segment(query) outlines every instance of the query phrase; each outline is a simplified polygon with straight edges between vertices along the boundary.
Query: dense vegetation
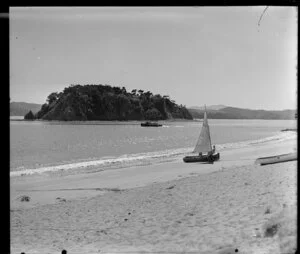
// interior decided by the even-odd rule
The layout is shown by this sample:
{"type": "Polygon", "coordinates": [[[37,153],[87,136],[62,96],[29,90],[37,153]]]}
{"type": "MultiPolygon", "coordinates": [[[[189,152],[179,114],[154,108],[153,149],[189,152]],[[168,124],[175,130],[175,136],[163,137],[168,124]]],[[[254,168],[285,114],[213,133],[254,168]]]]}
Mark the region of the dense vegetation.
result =
{"type": "Polygon", "coordinates": [[[24,117],[25,120],[34,120],[35,118],[35,117],[32,111],[30,110],[24,117]]]}
{"type": "MultiPolygon", "coordinates": [[[[254,110],[246,109],[231,107],[227,107],[217,110],[208,110],[208,117],[211,119],[295,119],[295,115],[296,111],[294,110],[271,111],[261,110],[254,110]]],[[[200,109],[194,109],[189,109],[189,111],[193,117],[194,118],[203,118],[204,114],[204,111],[200,109]]]]}
{"type": "Polygon", "coordinates": [[[63,120],[67,121],[72,120],[162,120],[175,118],[192,119],[192,117],[188,110],[182,105],[178,105],[167,96],[162,96],[158,94],[154,95],[148,91],[139,90],[135,89],[130,92],[126,91],[125,87],[114,87],[107,85],[71,85],[59,93],[55,92],[50,94],[47,98],[47,103],[43,104],[40,110],[35,116],[37,119],[52,120],[63,120]]]}

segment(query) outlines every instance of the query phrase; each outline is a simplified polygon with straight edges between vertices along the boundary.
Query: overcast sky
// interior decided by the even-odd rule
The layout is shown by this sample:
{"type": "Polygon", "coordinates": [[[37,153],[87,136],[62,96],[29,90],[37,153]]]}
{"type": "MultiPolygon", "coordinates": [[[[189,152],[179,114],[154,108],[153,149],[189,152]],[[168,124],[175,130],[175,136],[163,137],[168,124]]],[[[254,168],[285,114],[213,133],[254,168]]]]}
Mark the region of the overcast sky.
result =
{"type": "Polygon", "coordinates": [[[196,106],[220,104],[244,108],[278,110],[296,108],[297,64],[297,9],[293,7],[269,7],[258,24],[261,15],[266,6],[254,7],[147,7],[143,8],[97,7],[84,8],[76,7],[10,8],[10,100],[37,103],[45,103],[47,96],[52,92],[59,92],[71,84],[106,84],[114,86],[125,86],[128,92],[135,88],[170,96],[176,103],[188,106],[196,106]]]}

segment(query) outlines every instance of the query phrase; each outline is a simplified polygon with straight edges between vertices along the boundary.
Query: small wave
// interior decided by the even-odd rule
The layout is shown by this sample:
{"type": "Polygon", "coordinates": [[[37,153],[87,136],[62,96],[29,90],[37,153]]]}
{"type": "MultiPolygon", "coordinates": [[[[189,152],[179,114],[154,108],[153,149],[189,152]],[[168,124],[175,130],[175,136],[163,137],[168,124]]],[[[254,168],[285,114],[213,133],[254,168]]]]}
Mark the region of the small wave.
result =
{"type": "MultiPolygon", "coordinates": [[[[118,166],[122,166],[122,167],[138,165],[142,163],[151,163],[155,161],[163,161],[169,158],[174,158],[180,155],[184,155],[192,152],[193,147],[187,147],[183,148],[173,149],[152,152],[133,154],[125,154],[121,156],[117,157],[105,157],[97,159],[90,160],[64,164],[60,165],[41,167],[32,169],[20,168],[21,170],[11,172],[10,175],[12,177],[18,176],[25,175],[39,174],[47,172],[53,172],[63,170],[72,170],[99,167],[104,170],[110,167],[118,166]]],[[[262,143],[271,142],[280,142],[284,140],[293,139],[297,138],[296,133],[292,132],[285,132],[274,136],[269,137],[256,140],[252,140],[240,142],[232,143],[228,143],[216,145],[216,149],[220,151],[228,149],[242,148],[245,147],[262,143]]]]}
{"type": "Polygon", "coordinates": [[[96,167],[106,167],[120,165],[133,165],[138,162],[154,159],[160,159],[177,155],[182,153],[186,150],[187,153],[190,149],[188,147],[183,149],[179,149],[169,150],[154,152],[134,154],[126,154],[119,157],[108,159],[101,158],[101,159],[89,161],[59,165],[55,166],[42,167],[33,169],[26,169],[18,171],[14,171],[10,173],[10,177],[25,175],[39,174],[47,172],[53,172],[63,170],[79,169],[83,168],[96,167]]]}
{"type": "Polygon", "coordinates": [[[249,146],[254,145],[260,144],[268,142],[280,142],[286,140],[294,139],[297,138],[296,133],[291,132],[288,132],[284,133],[280,133],[280,134],[264,138],[255,140],[251,140],[233,143],[228,143],[217,145],[216,146],[217,149],[222,150],[232,148],[241,148],[249,146]]]}

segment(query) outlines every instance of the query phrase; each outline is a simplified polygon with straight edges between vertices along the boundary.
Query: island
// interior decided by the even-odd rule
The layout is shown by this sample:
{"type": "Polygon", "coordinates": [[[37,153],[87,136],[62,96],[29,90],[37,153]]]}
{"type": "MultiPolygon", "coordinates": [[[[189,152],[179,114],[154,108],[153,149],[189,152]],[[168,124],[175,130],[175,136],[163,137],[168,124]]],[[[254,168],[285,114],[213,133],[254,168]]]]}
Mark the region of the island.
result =
{"type": "Polygon", "coordinates": [[[47,101],[35,115],[34,119],[51,120],[72,121],[107,120],[118,120],[122,121],[131,120],[151,120],[184,119],[193,120],[192,116],[186,107],[182,105],[178,105],[166,95],[154,94],[148,91],[134,89],[130,92],[127,92],[125,87],[115,87],[108,85],[81,85],[80,84],[67,86],[61,93],[53,92],[47,97],[47,101]]]}

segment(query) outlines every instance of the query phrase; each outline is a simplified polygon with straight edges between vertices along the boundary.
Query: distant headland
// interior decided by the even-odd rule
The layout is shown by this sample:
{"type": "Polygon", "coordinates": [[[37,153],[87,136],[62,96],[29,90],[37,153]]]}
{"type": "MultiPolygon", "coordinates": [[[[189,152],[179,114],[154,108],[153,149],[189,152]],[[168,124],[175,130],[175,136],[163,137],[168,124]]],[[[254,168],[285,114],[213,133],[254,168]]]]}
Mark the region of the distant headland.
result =
{"type": "MultiPolygon", "coordinates": [[[[288,109],[286,110],[258,110],[246,109],[234,107],[230,107],[222,105],[217,105],[215,106],[211,106],[207,107],[208,115],[210,119],[251,119],[280,120],[291,120],[297,118],[297,111],[288,109]]],[[[204,109],[200,107],[195,107],[191,108],[188,108],[189,111],[194,118],[203,118],[204,113],[204,109]]]]}

